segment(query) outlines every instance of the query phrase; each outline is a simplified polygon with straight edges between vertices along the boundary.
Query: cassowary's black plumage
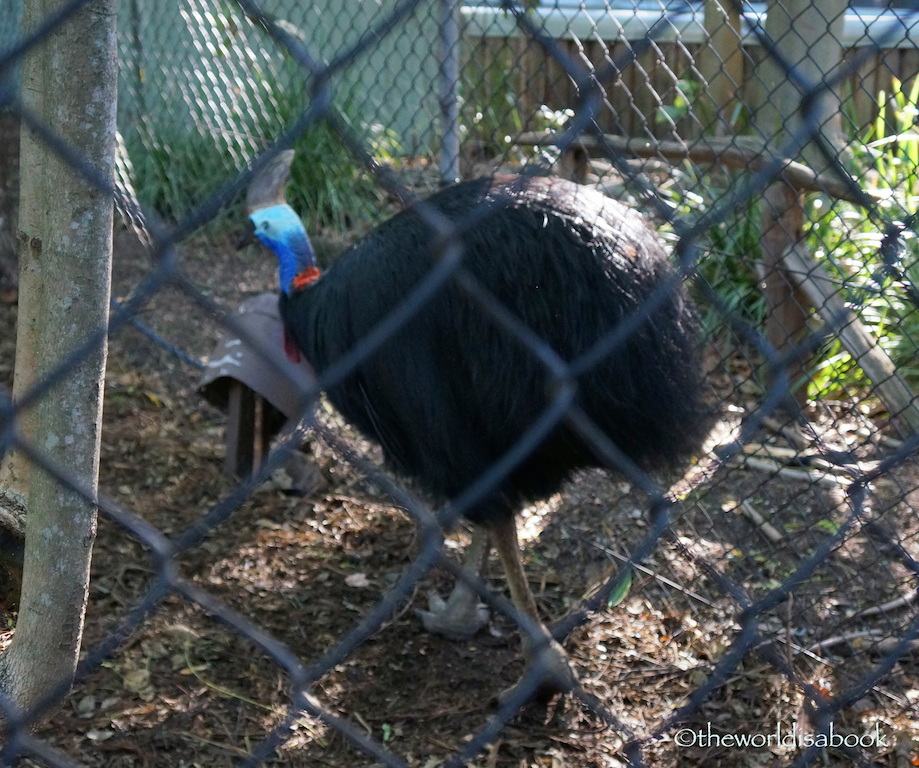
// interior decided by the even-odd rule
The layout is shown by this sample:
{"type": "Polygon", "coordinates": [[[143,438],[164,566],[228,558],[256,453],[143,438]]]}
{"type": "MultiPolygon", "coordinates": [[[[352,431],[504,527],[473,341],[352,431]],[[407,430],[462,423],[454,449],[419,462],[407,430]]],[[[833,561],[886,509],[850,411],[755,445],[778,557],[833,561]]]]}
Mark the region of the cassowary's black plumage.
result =
{"type": "MultiPolygon", "coordinates": [[[[632,461],[645,468],[673,463],[697,448],[709,423],[702,402],[702,379],[695,351],[693,310],[655,235],[633,211],[588,188],[555,179],[515,177],[472,181],[445,188],[426,202],[457,227],[463,269],[565,361],[577,361],[669,285],[663,300],[614,351],[578,376],[575,405],[632,461]]],[[[559,384],[545,364],[516,336],[493,319],[455,280],[449,279],[413,317],[327,393],[344,417],[381,445],[389,461],[440,500],[455,498],[502,457],[536,421],[559,384]]],[[[434,267],[436,234],[416,210],[404,211],[376,229],[320,276],[303,224],[279,194],[251,194],[248,203],[256,235],[278,255],[282,290],[280,309],[287,335],[320,375],[349,352],[401,303],[434,267]]],[[[524,500],[549,496],[575,468],[602,463],[587,442],[563,419],[489,496],[466,512],[471,521],[487,528],[504,567],[512,597],[520,613],[538,622],[536,605],[520,563],[513,514],[524,500]]],[[[428,629],[453,636],[468,636],[487,620],[478,607],[478,596],[459,582],[448,602],[433,599],[430,612],[418,611],[428,629]]],[[[543,625],[523,638],[527,656],[543,655],[542,693],[565,692],[578,684],[565,653],[543,625]]],[[[267,176],[270,188],[283,185],[293,153],[288,153],[267,176]]],[[[486,538],[479,532],[466,562],[477,568],[489,551],[486,538]]]]}
{"type": "MultiPolygon", "coordinates": [[[[427,491],[442,499],[456,496],[508,450],[547,404],[554,384],[547,367],[452,281],[351,376],[327,393],[344,417],[380,444],[395,468],[417,479],[427,491]]],[[[557,179],[518,178],[509,181],[479,180],[448,187],[427,201],[458,225],[485,203],[496,210],[462,233],[463,267],[566,361],[575,360],[640,306],[672,271],[657,238],[635,212],[587,188],[557,179]]],[[[679,286],[621,347],[578,379],[577,404],[624,453],[645,467],[674,462],[696,448],[702,434],[701,380],[694,348],[692,309],[679,286]]],[[[411,209],[394,217],[340,257],[333,267],[311,286],[281,298],[281,314],[289,334],[320,374],[366,336],[431,269],[433,232],[411,209]]],[[[572,429],[562,423],[498,490],[467,515],[483,524],[511,514],[521,501],[551,495],[573,469],[598,463],[592,451],[572,429]]]]}

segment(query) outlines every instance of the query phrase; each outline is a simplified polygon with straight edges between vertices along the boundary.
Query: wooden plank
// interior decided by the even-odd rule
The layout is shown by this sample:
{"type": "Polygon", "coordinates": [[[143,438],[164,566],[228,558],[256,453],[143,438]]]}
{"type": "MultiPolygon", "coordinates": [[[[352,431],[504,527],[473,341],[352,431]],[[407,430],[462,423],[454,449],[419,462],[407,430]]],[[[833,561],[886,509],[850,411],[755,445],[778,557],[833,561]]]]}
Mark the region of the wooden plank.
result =
{"type": "Polygon", "coordinates": [[[613,133],[625,136],[633,135],[632,128],[635,118],[634,114],[631,108],[635,68],[630,63],[625,64],[631,48],[626,41],[617,40],[608,46],[607,54],[611,63],[616,63],[620,68],[619,76],[615,78],[607,88],[607,93],[612,113],[608,121],[604,123],[610,126],[609,130],[613,133]]]}
{"type": "Polygon", "coordinates": [[[838,294],[838,286],[801,243],[797,243],[783,254],[783,261],[788,272],[815,305],[822,319],[837,330],[842,343],[871,382],[874,389],[895,421],[899,421],[906,429],[900,431],[904,436],[919,432],[919,407],[915,394],[897,371],[896,366],[876,339],[860,321],[838,294]]]}
{"type": "Polygon", "coordinates": [[[228,392],[228,419],[226,433],[226,453],[224,461],[224,470],[227,475],[243,478],[249,476],[254,466],[254,457],[253,453],[255,432],[254,425],[255,393],[241,382],[236,380],[230,380],[228,392]]]}
{"type": "MultiPolygon", "coordinates": [[[[864,138],[877,116],[877,74],[880,61],[880,55],[876,54],[872,57],[865,58],[847,79],[842,89],[842,95],[845,100],[843,107],[844,114],[849,115],[853,122],[851,129],[856,137],[864,138]]],[[[844,56],[847,62],[864,55],[864,49],[857,48],[848,50],[844,56]]]]}
{"type": "Polygon", "coordinates": [[[712,120],[713,126],[706,126],[707,132],[716,135],[728,135],[732,133],[731,118],[737,101],[738,91],[744,75],[744,61],[738,4],[721,0],[709,0],[705,3],[704,20],[708,40],[696,54],[695,59],[705,87],[701,97],[712,110],[703,109],[704,120],[712,120]]]}
{"type": "Polygon", "coordinates": [[[744,106],[746,113],[746,119],[749,120],[751,115],[759,108],[763,95],[755,73],[759,70],[766,57],[765,51],[758,45],[744,45],[745,60],[744,75],[739,85],[737,97],[740,103],[744,106]]]}
{"type": "Polygon", "coordinates": [[[653,41],[648,47],[640,52],[632,65],[635,75],[635,87],[633,94],[634,110],[637,114],[638,128],[632,135],[649,137],[657,135],[658,110],[659,102],[654,83],[656,72],[659,66],[658,61],[659,53],[653,41]]]}

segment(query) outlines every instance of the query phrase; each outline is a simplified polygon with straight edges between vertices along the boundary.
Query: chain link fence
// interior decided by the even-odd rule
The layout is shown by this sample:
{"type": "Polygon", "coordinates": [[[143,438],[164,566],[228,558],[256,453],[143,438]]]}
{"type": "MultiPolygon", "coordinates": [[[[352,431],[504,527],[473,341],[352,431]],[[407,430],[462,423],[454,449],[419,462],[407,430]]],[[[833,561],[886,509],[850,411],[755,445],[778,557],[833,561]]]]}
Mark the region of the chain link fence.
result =
{"type": "MultiPolygon", "coordinates": [[[[100,479],[103,495],[83,651],[73,692],[58,691],[56,712],[31,732],[17,719],[7,731],[3,760],[28,765],[616,766],[621,765],[915,765],[919,759],[917,642],[919,374],[919,249],[915,234],[919,200],[919,15],[909,4],[666,2],[310,2],[124,1],[118,9],[120,222],[115,242],[114,295],[100,479]],[[445,542],[431,522],[439,508],[383,468],[380,453],[323,401],[294,437],[305,445],[293,465],[284,450],[261,456],[284,418],[241,386],[215,407],[201,394],[202,372],[242,330],[236,306],[278,286],[274,258],[235,245],[246,224],[242,201],[250,167],[276,148],[297,149],[288,198],[306,222],[323,263],[400,207],[459,178],[521,172],[565,176],[642,210],[682,266],[699,309],[709,396],[719,416],[702,456],[679,478],[585,470],[554,496],[524,508],[518,520],[527,569],[540,607],[579,670],[583,690],[542,710],[488,701],[518,677],[517,616],[500,598],[500,575],[489,571],[491,622],[480,635],[457,643],[423,633],[413,613],[455,574],[467,531],[451,530],[445,542]]],[[[1,446],[9,450],[14,342],[16,177],[31,172],[2,150],[0,293],[1,446]]],[[[15,88],[22,30],[9,24],[0,47],[2,134],[13,148],[21,114],[15,88]]],[[[17,589],[9,587],[6,640],[15,634],[17,589]]],[[[82,5],[74,1],[49,20],[48,33],[82,5]]]]}

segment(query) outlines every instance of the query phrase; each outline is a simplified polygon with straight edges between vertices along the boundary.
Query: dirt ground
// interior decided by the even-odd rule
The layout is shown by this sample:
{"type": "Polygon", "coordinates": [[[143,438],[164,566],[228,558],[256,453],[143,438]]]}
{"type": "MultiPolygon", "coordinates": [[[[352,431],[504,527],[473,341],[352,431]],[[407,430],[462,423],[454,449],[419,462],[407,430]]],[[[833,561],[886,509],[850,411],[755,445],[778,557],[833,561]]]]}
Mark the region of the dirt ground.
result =
{"type": "MultiPolygon", "coordinates": [[[[762,429],[745,462],[713,470],[705,457],[678,486],[685,492],[669,527],[615,606],[598,609],[564,641],[586,690],[601,708],[568,697],[514,717],[469,764],[481,767],[610,768],[626,763],[636,744],[646,765],[788,765],[803,752],[787,742],[744,746],[710,737],[811,730],[807,716],[815,701],[835,701],[836,732],[884,737],[857,752],[831,748],[816,755],[819,764],[849,765],[859,751],[872,766],[919,765],[919,682],[913,645],[896,648],[898,657],[886,663],[891,646],[917,624],[915,573],[908,567],[919,555],[916,468],[907,464],[884,476],[856,506],[859,512],[850,531],[807,569],[802,568],[853,515],[839,467],[793,464],[782,430],[762,429]],[[773,590],[796,571],[801,577],[781,600],[773,590]]],[[[285,735],[268,764],[344,768],[378,765],[379,759],[355,747],[337,722],[305,713],[287,722],[290,680],[283,667],[254,643],[173,589],[114,654],[80,680],[53,719],[36,734],[79,764],[109,768],[236,765],[278,727],[285,735]]],[[[414,523],[379,488],[318,440],[313,447],[327,487],[297,498],[266,482],[178,560],[178,574],[278,641],[308,668],[324,660],[409,568],[419,549],[414,523]]],[[[413,610],[426,605],[428,590],[448,591],[450,579],[434,568],[371,636],[321,674],[309,692],[312,701],[406,765],[427,768],[447,761],[490,722],[493,697],[521,674],[517,637],[509,619],[493,613],[489,628],[469,641],[451,641],[423,633],[413,610]]],[[[237,483],[222,472],[226,417],[196,393],[200,372],[131,325],[112,337],[106,391],[101,487],[120,504],[173,540],[227,502],[237,483]]],[[[627,483],[594,470],[576,477],[562,493],[525,511],[521,527],[526,566],[544,618],[559,621],[602,586],[650,529],[647,500],[627,483]]],[[[84,648],[93,649],[155,584],[156,566],[148,547],[117,522],[102,517],[96,544],[84,648]]],[[[182,273],[210,300],[230,311],[243,299],[275,287],[274,263],[266,254],[203,240],[183,245],[182,273]]],[[[207,357],[219,333],[219,322],[179,288],[169,285],[146,305],[138,319],[198,361],[207,357]]],[[[882,415],[851,403],[828,403],[811,415],[824,441],[868,466],[892,451],[882,415]]],[[[726,415],[712,444],[723,443],[759,398],[749,362],[732,350],[712,350],[713,381],[726,415]]],[[[150,259],[124,234],[116,252],[115,295],[128,297],[151,271],[150,259]]],[[[10,386],[14,350],[15,304],[0,304],[0,384],[10,386]]],[[[360,450],[374,453],[327,411],[325,421],[360,450]]],[[[450,556],[459,559],[464,532],[450,539],[450,556]]],[[[489,575],[496,591],[504,586],[496,562],[489,575]]]]}

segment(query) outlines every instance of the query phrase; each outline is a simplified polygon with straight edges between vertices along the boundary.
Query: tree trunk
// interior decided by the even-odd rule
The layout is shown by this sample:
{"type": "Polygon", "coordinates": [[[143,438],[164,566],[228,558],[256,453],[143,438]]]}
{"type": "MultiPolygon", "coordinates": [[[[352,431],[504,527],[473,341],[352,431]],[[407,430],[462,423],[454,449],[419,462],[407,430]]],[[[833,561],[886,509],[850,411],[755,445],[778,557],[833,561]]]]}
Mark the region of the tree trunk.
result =
{"type": "Polygon", "coordinates": [[[18,199],[17,191],[19,139],[19,121],[14,115],[0,115],[0,303],[14,303],[16,299],[18,270],[16,262],[14,231],[16,227],[18,199]]]}
{"type": "MultiPolygon", "coordinates": [[[[21,708],[30,709],[57,687],[70,685],[81,641],[96,513],[92,500],[97,491],[103,385],[106,350],[104,338],[109,306],[113,207],[111,191],[97,189],[24,126],[21,137],[20,252],[20,295],[13,400],[26,404],[47,375],[93,335],[100,340],[32,403],[17,414],[17,436],[71,480],[64,485],[28,461],[20,451],[6,465],[4,477],[25,495],[26,531],[22,593],[18,623],[12,644],[0,659],[0,689],[21,708]]],[[[116,89],[115,17],[113,0],[91,0],[70,16],[23,60],[23,105],[103,178],[113,179],[116,89]]],[[[54,15],[63,4],[60,0],[26,0],[23,26],[27,32],[54,15]]]]}
{"type": "MultiPolygon", "coordinates": [[[[19,122],[18,116],[9,111],[0,110],[0,303],[15,303],[18,283],[14,233],[16,228],[18,201],[18,178],[19,122]]],[[[21,2],[7,0],[3,7],[3,23],[8,29],[15,30],[21,28],[21,2]]],[[[0,71],[0,89],[8,89],[18,95],[19,69],[15,66],[9,66],[0,71]]]]}

